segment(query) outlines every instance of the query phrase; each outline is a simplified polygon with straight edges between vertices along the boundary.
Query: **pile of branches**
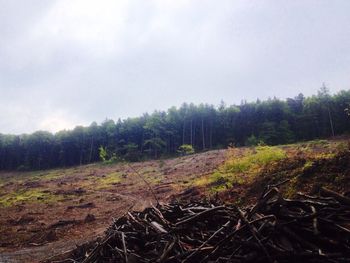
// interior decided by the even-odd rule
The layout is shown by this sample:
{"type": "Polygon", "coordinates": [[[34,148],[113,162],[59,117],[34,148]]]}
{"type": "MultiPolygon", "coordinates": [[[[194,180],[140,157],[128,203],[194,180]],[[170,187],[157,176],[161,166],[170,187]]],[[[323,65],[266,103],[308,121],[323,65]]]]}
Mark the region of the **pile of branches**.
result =
{"type": "Polygon", "coordinates": [[[284,199],[277,188],[269,188],[261,197],[254,206],[245,209],[241,209],[235,205],[219,204],[208,202],[198,202],[186,204],[165,204],[150,207],[141,212],[129,212],[124,216],[116,220],[108,229],[104,238],[91,251],[76,250],[75,261],[84,263],[101,262],[350,262],[350,198],[327,189],[321,189],[321,196],[309,196],[301,193],[297,199],[284,199]]]}

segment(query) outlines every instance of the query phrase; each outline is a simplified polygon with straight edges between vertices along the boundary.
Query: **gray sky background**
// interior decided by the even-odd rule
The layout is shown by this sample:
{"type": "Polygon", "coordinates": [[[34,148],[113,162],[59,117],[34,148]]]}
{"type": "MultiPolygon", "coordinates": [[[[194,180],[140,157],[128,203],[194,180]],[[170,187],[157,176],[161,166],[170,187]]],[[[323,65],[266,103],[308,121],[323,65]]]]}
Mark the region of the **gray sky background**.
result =
{"type": "Polygon", "coordinates": [[[228,104],[240,103],[242,99],[251,101],[275,96],[279,98],[293,97],[301,92],[305,95],[315,94],[323,82],[327,83],[332,92],[350,88],[350,0],[276,0],[272,1],[202,0],[102,0],[98,1],[82,0],[0,0],[0,133],[26,133],[41,129],[55,132],[65,128],[72,128],[76,125],[88,125],[93,121],[102,122],[105,118],[134,117],[156,109],[165,110],[172,106],[179,106],[184,102],[219,104],[222,99],[228,104]]]}

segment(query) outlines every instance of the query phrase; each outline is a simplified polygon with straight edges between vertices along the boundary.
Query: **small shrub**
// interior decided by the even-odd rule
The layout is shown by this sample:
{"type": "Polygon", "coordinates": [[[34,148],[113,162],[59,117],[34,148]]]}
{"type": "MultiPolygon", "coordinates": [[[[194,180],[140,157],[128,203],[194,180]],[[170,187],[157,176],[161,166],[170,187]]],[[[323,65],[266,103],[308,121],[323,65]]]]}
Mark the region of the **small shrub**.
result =
{"type": "Polygon", "coordinates": [[[99,148],[99,155],[100,159],[104,162],[107,161],[108,156],[107,149],[105,147],[101,146],[99,148]]]}
{"type": "Polygon", "coordinates": [[[178,148],[178,152],[182,155],[186,155],[193,154],[195,152],[193,146],[188,144],[184,144],[182,145],[178,148]]]}

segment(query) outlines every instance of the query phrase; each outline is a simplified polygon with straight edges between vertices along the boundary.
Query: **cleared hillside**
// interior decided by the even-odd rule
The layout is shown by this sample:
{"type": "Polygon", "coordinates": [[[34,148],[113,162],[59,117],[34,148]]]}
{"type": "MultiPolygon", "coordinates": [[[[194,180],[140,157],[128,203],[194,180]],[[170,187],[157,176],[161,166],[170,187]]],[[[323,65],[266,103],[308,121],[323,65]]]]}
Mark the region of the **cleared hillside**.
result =
{"type": "Polygon", "coordinates": [[[289,180],[282,188],[286,196],[293,196],[300,190],[313,193],[322,185],[341,192],[348,192],[350,184],[350,159],[348,142],[344,139],[328,141],[316,141],[276,147],[236,148],[212,151],[171,159],[136,163],[96,164],[63,169],[34,172],[13,172],[0,174],[0,260],[10,262],[37,261],[68,250],[101,234],[113,219],[122,215],[129,210],[141,210],[156,201],[152,191],[160,201],[185,200],[204,198],[218,198],[228,202],[244,204],[255,201],[266,185],[289,180]],[[143,179],[149,183],[153,190],[151,191],[143,179]]]}

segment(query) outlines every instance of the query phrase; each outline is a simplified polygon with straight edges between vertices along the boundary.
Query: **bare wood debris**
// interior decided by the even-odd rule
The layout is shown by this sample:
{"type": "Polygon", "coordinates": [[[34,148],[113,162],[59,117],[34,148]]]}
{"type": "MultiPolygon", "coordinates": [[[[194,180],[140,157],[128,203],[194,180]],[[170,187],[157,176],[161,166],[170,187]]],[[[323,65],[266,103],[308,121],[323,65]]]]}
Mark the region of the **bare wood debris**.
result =
{"type": "Polygon", "coordinates": [[[141,212],[130,212],[116,220],[107,230],[103,239],[90,249],[86,246],[78,247],[72,255],[71,260],[75,262],[91,263],[100,262],[259,262],[350,262],[350,199],[345,196],[323,188],[320,196],[310,196],[300,193],[298,198],[292,200],[283,198],[278,189],[273,187],[266,192],[254,206],[245,209],[229,204],[219,204],[208,202],[160,204],[148,208],[141,212]]]}

